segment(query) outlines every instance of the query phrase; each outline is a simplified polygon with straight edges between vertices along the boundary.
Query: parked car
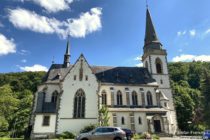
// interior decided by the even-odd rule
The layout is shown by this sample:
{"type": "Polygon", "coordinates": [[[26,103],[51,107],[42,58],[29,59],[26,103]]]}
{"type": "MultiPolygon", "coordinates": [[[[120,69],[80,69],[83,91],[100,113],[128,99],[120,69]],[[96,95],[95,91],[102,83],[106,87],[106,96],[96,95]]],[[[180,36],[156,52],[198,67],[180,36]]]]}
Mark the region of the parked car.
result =
{"type": "Polygon", "coordinates": [[[122,128],[122,129],[126,134],[127,140],[131,140],[132,136],[133,138],[134,133],[135,132],[131,130],[126,128],[122,128]]]}
{"type": "Polygon", "coordinates": [[[210,138],[210,130],[205,130],[203,134],[203,140],[209,140],[210,138]]]}
{"type": "Polygon", "coordinates": [[[127,138],[126,139],[126,134],[121,128],[117,127],[98,127],[93,130],[87,133],[83,133],[79,134],[76,138],[76,140],[126,140],[127,138]]]}

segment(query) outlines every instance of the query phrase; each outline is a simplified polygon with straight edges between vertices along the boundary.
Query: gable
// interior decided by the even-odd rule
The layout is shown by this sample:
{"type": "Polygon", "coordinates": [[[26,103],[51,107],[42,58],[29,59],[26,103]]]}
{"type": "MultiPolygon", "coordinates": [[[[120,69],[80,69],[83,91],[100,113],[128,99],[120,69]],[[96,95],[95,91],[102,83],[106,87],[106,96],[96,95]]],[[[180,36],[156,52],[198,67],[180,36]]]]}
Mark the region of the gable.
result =
{"type": "Polygon", "coordinates": [[[92,80],[97,81],[97,79],[91,68],[83,55],[81,54],[77,61],[76,61],[74,65],[71,66],[71,67],[64,78],[63,80],[64,82],[67,77],[67,79],[71,77],[72,82],[75,81],[79,82],[92,81],[92,80]]]}

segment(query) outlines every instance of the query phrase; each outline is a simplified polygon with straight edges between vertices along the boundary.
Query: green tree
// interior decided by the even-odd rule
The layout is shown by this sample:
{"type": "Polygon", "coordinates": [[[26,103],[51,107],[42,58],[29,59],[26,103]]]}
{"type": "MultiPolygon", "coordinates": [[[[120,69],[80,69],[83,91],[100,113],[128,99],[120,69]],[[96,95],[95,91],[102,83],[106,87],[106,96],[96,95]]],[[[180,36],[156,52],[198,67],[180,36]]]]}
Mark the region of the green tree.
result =
{"type": "Polygon", "coordinates": [[[168,67],[170,75],[170,77],[174,82],[178,82],[182,80],[185,81],[187,81],[187,74],[189,69],[187,68],[189,67],[187,63],[179,62],[177,63],[169,63],[169,67],[168,67]]]}
{"type": "Polygon", "coordinates": [[[202,86],[202,91],[204,98],[204,110],[205,108],[204,114],[204,118],[206,122],[206,124],[210,129],[210,75],[207,69],[204,69],[203,75],[202,86]]]}
{"type": "Polygon", "coordinates": [[[18,97],[17,97],[20,101],[18,108],[19,108],[14,114],[14,116],[13,121],[15,125],[14,126],[15,135],[20,137],[21,136],[23,135],[25,130],[28,126],[28,124],[30,116],[30,112],[32,107],[32,103],[33,97],[32,92],[28,90],[23,90],[25,91],[19,92],[17,94],[18,97]]]}
{"type": "Polygon", "coordinates": [[[7,120],[2,116],[0,116],[0,137],[7,136],[8,136],[9,132],[8,134],[8,129],[9,125],[7,120]]]}
{"type": "Polygon", "coordinates": [[[177,114],[178,125],[179,127],[182,131],[186,131],[190,129],[189,123],[187,122],[192,122],[192,120],[194,116],[194,107],[195,105],[192,99],[188,93],[188,88],[183,87],[178,85],[176,85],[173,87],[174,97],[174,102],[177,114]]]}
{"type": "Polygon", "coordinates": [[[13,93],[11,87],[9,85],[5,85],[1,87],[0,88],[0,111],[1,123],[2,123],[4,127],[2,128],[1,126],[0,129],[1,129],[0,132],[2,132],[1,135],[8,135],[8,133],[2,133],[5,132],[5,129],[9,129],[6,131],[10,131],[8,130],[10,129],[12,124],[11,121],[13,119],[15,111],[17,110],[19,104],[19,100],[13,97],[13,93]]]}
{"type": "Polygon", "coordinates": [[[108,108],[107,107],[103,105],[99,111],[100,117],[100,125],[103,126],[109,126],[109,119],[110,117],[108,115],[108,108]]]}
{"type": "Polygon", "coordinates": [[[191,88],[198,89],[200,88],[201,79],[202,67],[202,63],[200,62],[193,62],[189,64],[188,78],[188,82],[191,88]]]}

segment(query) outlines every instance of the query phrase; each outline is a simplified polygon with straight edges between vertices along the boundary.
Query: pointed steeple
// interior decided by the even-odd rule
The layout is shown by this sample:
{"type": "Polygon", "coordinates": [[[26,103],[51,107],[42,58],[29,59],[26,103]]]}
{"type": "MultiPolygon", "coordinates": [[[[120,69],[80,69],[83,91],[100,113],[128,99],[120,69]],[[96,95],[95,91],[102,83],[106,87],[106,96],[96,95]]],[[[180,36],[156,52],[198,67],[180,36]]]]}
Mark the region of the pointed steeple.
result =
{"type": "Polygon", "coordinates": [[[155,49],[161,49],[161,45],[162,46],[159,40],[154,27],[150,13],[149,8],[148,10],[148,6],[147,5],[146,14],[146,27],[145,34],[144,47],[151,47],[155,49]]]}
{"type": "Polygon", "coordinates": [[[64,63],[63,64],[65,68],[68,67],[69,67],[70,63],[70,49],[69,38],[68,36],[67,46],[66,47],[66,51],[64,55],[64,63]]]}

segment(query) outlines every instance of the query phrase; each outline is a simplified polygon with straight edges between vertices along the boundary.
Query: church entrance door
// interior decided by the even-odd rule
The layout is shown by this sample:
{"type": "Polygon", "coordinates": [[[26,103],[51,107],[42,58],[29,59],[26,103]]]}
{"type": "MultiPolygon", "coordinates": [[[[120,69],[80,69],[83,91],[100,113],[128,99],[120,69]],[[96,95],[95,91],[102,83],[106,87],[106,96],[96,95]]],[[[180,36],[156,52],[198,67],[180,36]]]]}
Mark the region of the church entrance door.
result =
{"type": "Polygon", "coordinates": [[[154,120],[154,129],[156,133],[157,131],[157,133],[161,132],[161,125],[160,120],[154,120]]]}

